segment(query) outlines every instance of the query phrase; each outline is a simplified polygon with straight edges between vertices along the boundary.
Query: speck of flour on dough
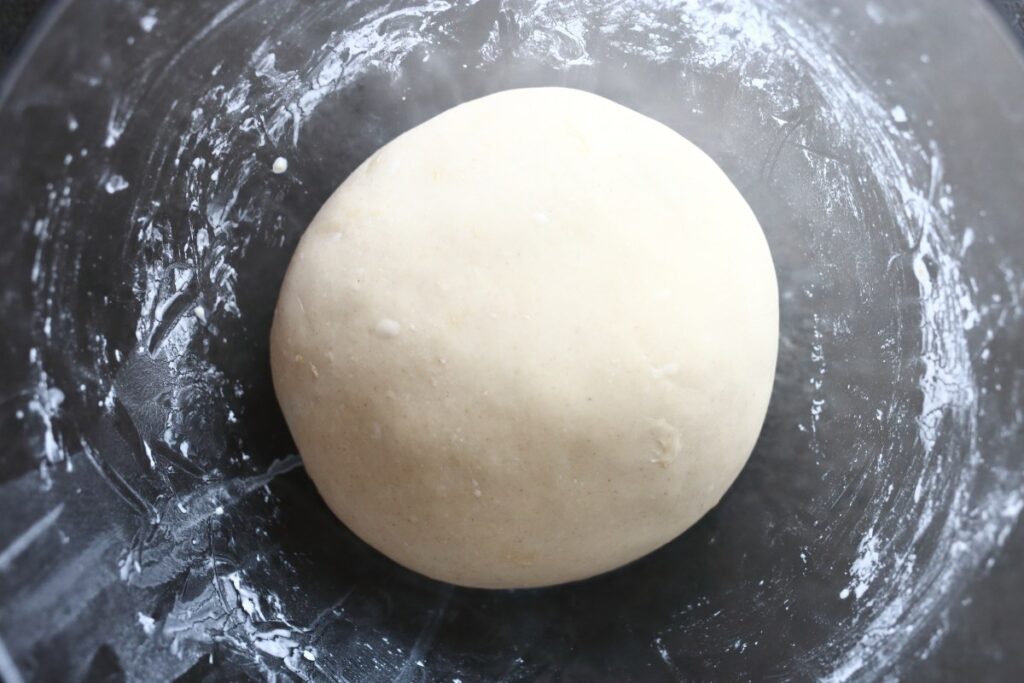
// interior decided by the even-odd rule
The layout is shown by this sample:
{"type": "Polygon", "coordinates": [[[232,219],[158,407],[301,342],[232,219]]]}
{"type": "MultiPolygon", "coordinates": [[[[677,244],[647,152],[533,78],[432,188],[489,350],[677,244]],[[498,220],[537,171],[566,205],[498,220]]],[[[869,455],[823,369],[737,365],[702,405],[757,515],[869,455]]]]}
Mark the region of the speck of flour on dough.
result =
{"type": "Polygon", "coordinates": [[[377,323],[374,329],[375,334],[383,338],[390,339],[397,337],[401,331],[401,325],[398,321],[388,318],[382,318],[377,323]]]}

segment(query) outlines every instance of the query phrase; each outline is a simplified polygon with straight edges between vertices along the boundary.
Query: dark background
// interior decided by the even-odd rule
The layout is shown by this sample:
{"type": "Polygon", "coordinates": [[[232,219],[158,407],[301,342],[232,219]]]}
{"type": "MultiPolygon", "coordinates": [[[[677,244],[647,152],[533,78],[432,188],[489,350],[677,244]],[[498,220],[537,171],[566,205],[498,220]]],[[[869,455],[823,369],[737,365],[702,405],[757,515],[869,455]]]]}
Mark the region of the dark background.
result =
{"type": "Polygon", "coordinates": [[[9,59],[32,20],[47,2],[47,0],[0,0],[0,65],[6,65],[6,61],[9,59]]]}
{"type": "MultiPolygon", "coordinates": [[[[951,623],[942,647],[925,661],[920,670],[929,679],[991,681],[1024,681],[1024,657],[1017,653],[1017,648],[1024,643],[1024,548],[1024,525],[1018,524],[993,567],[975,583],[961,610],[954,610],[955,623],[951,623]],[[1007,653],[1013,653],[1014,660],[1006,660],[1007,653]]],[[[30,33],[32,23],[48,4],[48,0],[0,0],[0,75],[7,63],[15,54],[22,39],[30,33]]],[[[992,0],[992,4],[1000,11],[1024,45],[1024,0],[992,0]]]]}

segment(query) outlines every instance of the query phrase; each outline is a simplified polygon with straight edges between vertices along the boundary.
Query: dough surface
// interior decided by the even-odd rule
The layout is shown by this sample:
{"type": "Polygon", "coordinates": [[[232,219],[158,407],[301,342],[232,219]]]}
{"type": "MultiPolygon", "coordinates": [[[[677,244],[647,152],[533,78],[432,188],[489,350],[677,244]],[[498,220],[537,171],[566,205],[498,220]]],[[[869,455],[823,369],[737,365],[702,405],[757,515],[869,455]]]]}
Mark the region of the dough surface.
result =
{"type": "Polygon", "coordinates": [[[309,473],[331,509],[352,531],[393,560],[430,577],[467,586],[496,588],[540,586],[581,579],[621,566],[672,540],[717,503],[745,463],[762,426],[772,387],[778,342],[778,294],[772,259],[756,217],[723,172],[699,149],[664,125],[596,95],[560,87],[504,91],[453,108],[396,138],[365,161],[327,201],[299,242],[280,293],[271,338],[272,371],[277,397],[309,473]]]}

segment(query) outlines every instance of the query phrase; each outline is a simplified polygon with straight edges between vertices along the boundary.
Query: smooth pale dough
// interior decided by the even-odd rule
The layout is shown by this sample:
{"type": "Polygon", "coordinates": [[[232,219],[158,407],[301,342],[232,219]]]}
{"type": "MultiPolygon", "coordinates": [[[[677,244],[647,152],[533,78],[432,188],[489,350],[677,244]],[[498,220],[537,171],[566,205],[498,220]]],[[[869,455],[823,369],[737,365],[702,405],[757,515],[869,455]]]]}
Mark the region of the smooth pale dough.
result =
{"type": "Polygon", "coordinates": [[[652,119],[593,94],[559,87],[504,91],[454,107],[404,134],[374,153],[330,197],[301,239],[282,286],[272,333],[272,369],[277,396],[311,478],[333,511],[353,532],[394,561],[436,579],[473,587],[532,587],[583,579],[637,559],[676,537],[719,501],[746,461],[762,426],[773,382],[778,336],[778,290],[767,242],[751,209],[717,165],[691,142],[652,119]]]}

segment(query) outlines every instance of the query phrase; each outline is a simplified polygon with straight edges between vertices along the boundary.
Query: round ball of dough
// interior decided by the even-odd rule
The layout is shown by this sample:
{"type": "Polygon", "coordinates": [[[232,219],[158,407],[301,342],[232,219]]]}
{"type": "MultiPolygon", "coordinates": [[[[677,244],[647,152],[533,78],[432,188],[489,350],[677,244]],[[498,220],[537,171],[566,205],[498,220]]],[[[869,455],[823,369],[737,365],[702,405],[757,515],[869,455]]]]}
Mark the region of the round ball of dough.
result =
{"type": "Polygon", "coordinates": [[[561,87],[505,91],[454,107],[398,137],[371,156],[330,197],[302,238],[284,279],[272,332],[272,369],[277,396],[309,474],[332,510],[358,536],[398,563],[436,579],[473,587],[534,587],[581,579],[622,566],[672,540],[716,504],[744,465],[758,437],[773,383],[778,334],[777,286],[771,256],[756,217],[723,172],[699,149],[666,126],[599,96],[561,87]]]}

